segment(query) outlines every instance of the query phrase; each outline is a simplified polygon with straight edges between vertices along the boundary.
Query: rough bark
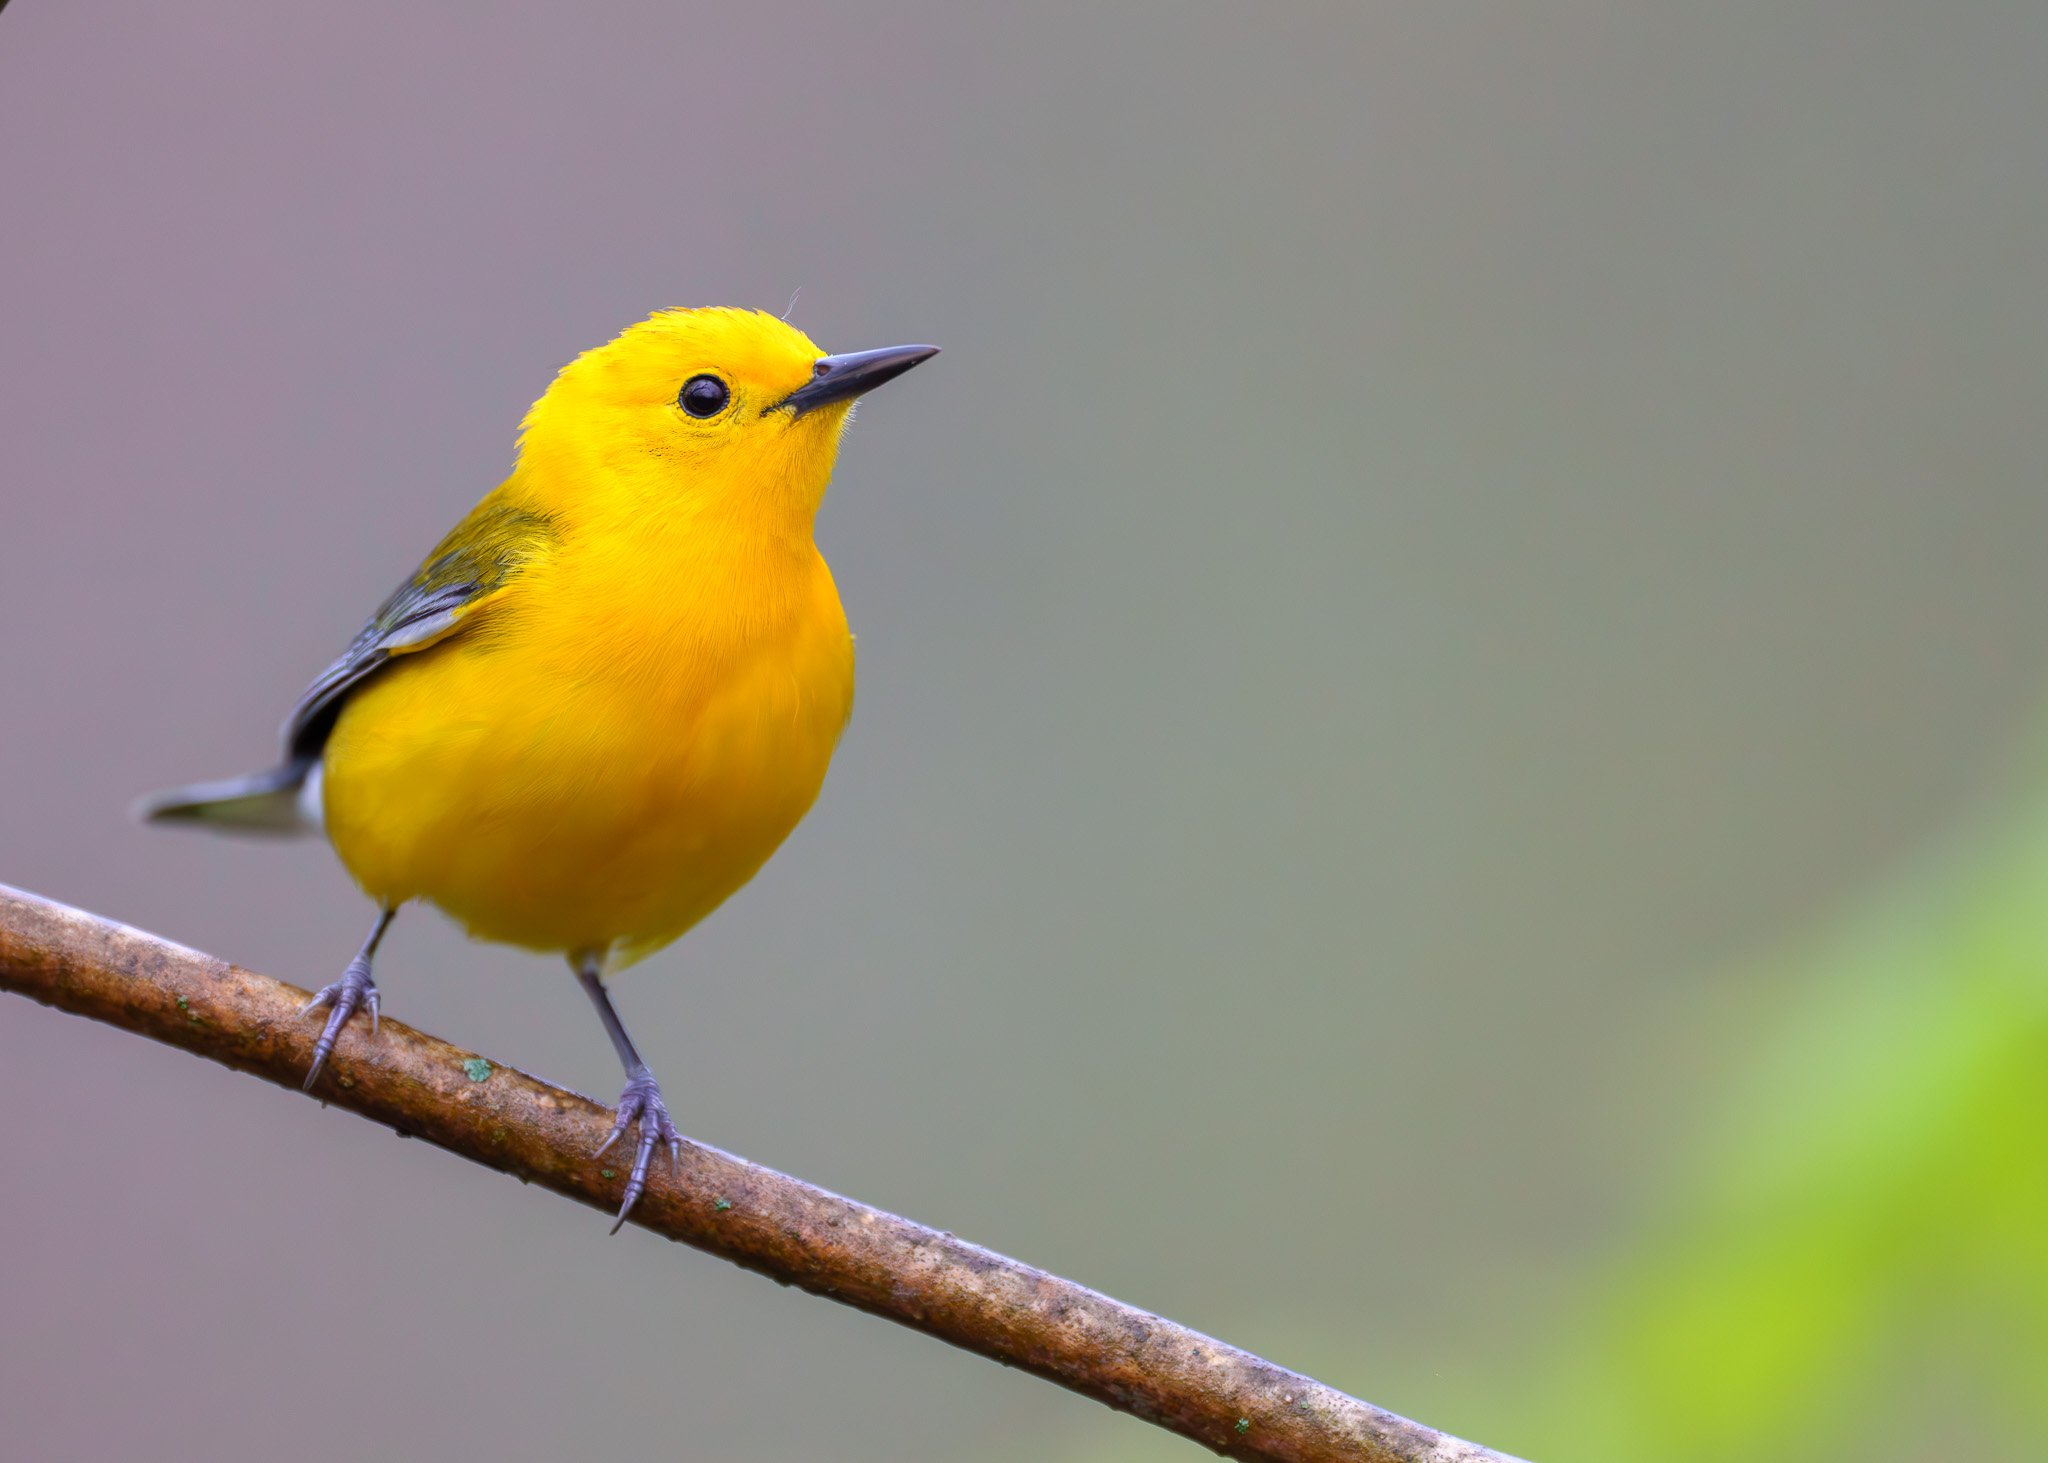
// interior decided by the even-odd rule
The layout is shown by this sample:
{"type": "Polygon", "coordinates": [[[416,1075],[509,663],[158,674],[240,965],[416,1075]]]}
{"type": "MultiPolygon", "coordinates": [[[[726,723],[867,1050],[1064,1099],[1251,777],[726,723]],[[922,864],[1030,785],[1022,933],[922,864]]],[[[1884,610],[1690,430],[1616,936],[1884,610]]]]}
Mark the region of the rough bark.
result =
{"type": "MultiPolygon", "coordinates": [[[[702,1145],[688,1144],[677,1179],[661,1164],[630,1222],[792,1285],[892,1320],[1102,1401],[1234,1458],[1314,1463],[1515,1463],[1502,1454],[1443,1435],[1192,1330],[982,1248],[702,1145]]],[[[0,885],[0,985],[54,1007],[166,1042],[297,1091],[321,1024],[296,1016],[306,992],[136,930],[0,885]]],[[[590,1158],[610,1126],[603,1106],[387,1019],[373,1040],[362,1022],[352,1023],[312,1096],[608,1213],[617,1202],[623,1174],[590,1158]]]]}

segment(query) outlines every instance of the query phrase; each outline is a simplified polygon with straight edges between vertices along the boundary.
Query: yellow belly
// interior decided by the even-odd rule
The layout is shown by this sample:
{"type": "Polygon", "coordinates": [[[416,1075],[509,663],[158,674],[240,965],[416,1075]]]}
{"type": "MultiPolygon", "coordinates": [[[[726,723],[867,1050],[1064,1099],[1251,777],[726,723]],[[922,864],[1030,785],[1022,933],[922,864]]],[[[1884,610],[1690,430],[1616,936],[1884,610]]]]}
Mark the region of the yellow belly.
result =
{"type": "Polygon", "coordinates": [[[690,626],[670,630],[666,646],[641,646],[621,674],[608,674],[604,655],[535,643],[514,617],[502,633],[464,633],[437,647],[395,660],[350,697],[324,753],[322,794],[328,838],[365,893],[388,905],[422,898],[442,908],[477,937],[548,951],[608,953],[615,968],[650,954],[687,931],[746,882],[786,838],[816,798],[852,702],[852,644],[827,574],[820,593],[767,632],[752,626],[745,645],[693,645],[690,626]]]}

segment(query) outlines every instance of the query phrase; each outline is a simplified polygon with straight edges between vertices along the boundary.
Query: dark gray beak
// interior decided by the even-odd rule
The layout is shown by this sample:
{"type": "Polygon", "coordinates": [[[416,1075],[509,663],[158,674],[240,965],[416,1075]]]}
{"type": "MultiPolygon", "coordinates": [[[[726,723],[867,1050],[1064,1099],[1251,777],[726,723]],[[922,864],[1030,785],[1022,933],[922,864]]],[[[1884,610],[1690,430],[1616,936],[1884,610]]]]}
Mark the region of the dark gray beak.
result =
{"type": "Polygon", "coordinates": [[[939,353],[939,347],[928,345],[908,345],[822,357],[814,364],[812,380],[770,409],[788,409],[797,417],[815,408],[856,398],[891,380],[939,353]]]}

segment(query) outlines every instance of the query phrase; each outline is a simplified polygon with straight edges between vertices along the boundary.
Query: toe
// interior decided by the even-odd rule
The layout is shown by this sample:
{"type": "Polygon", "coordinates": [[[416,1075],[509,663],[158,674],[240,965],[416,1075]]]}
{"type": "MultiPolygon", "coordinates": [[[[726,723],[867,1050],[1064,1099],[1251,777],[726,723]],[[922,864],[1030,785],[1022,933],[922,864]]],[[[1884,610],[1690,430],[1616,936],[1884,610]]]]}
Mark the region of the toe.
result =
{"type": "Polygon", "coordinates": [[[645,1190],[647,1173],[657,1136],[653,1123],[643,1121],[632,1168],[617,1217],[610,1233],[616,1234],[623,1225],[645,1190]]]}
{"type": "Polygon", "coordinates": [[[338,1040],[341,1031],[353,1009],[355,1003],[345,996],[333,1002],[333,1011],[315,1045],[311,1066],[303,1085],[309,1091],[321,1073],[338,1040]]]}
{"type": "Polygon", "coordinates": [[[302,1017],[323,1007],[330,1008],[324,1027],[315,1045],[311,1066],[303,1085],[306,1090],[311,1089],[323,1070],[350,1018],[360,1009],[367,1009],[371,1019],[371,1034],[375,1036],[378,1025],[379,994],[366,972],[352,965],[341,980],[324,987],[299,1009],[302,1017]]]}
{"type": "Polygon", "coordinates": [[[653,1156],[660,1147],[668,1148],[672,1176],[680,1176],[681,1136],[666,1109],[660,1093],[651,1076],[630,1081],[621,1097],[612,1130],[598,1152],[606,1152],[630,1127],[638,1127],[633,1162],[611,1234],[618,1233],[645,1192],[653,1156]]]}

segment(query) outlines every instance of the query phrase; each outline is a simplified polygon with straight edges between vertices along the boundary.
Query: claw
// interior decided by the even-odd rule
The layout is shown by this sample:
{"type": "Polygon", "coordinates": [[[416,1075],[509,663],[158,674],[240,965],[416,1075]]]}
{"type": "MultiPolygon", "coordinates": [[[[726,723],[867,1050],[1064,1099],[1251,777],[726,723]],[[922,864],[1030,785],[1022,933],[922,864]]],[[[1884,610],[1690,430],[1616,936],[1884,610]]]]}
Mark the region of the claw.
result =
{"type": "Polygon", "coordinates": [[[630,1127],[638,1127],[638,1140],[621,1205],[610,1233],[617,1234],[644,1192],[652,1156],[658,1144],[668,1147],[672,1177],[679,1176],[682,1139],[666,1108],[657,1082],[644,1066],[630,1077],[618,1104],[612,1129],[593,1157],[603,1155],[630,1127]]]}
{"type": "Polygon", "coordinates": [[[371,977],[369,960],[360,956],[345,969],[340,980],[321,989],[299,1009],[301,1017],[324,1007],[331,1007],[331,1012],[314,1049],[312,1064],[303,1084],[304,1090],[312,1090],[350,1017],[359,1009],[367,1009],[372,1022],[372,1036],[376,1033],[378,1022],[378,994],[371,977]]]}

